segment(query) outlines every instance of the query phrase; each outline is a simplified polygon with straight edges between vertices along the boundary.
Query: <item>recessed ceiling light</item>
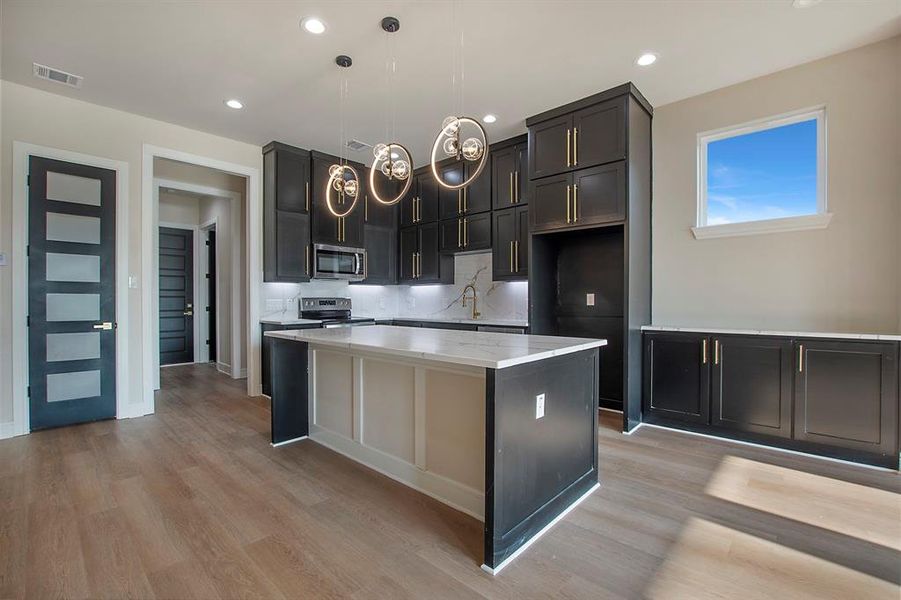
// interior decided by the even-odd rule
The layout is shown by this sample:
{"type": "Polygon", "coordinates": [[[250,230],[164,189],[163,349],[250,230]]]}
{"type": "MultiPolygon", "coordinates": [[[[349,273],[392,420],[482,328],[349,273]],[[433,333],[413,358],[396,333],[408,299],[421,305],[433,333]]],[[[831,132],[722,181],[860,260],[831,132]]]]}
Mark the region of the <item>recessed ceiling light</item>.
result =
{"type": "Polygon", "coordinates": [[[244,106],[242,102],[236,99],[230,99],[226,101],[225,102],[226,106],[233,109],[242,109],[244,106]]]}
{"type": "Polygon", "coordinates": [[[640,66],[648,66],[652,64],[657,61],[658,56],[654,53],[649,52],[643,54],[637,58],[636,63],[640,66]]]}
{"type": "Polygon", "coordinates": [[[483,122],[488,123],[488,124],[496,122],[497,118],[495,115],[491,114],[487,114],[482,118],[483,122]]]}
{"type": "Polygon", "coordinates": [[[307,17],[301,20],[301,25],[307,32],[318,35],[325,32],[326,28],[325,22],[316,17],[307,17]]]}
{"type": "Polygon", "coordinates": [[[809,8],[818,4],[823,0],[793,0],[792,5],[795,8],[809,8]]]}

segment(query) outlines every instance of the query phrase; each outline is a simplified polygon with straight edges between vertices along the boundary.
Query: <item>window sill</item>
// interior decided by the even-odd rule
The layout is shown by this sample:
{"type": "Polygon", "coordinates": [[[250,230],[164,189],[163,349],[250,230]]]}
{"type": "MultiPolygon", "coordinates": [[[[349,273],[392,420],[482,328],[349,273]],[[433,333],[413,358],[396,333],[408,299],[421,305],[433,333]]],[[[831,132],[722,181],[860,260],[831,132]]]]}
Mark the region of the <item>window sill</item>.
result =
{"type": "Polygon", "coordinates": [[[832,213],[821,213],[821,214],[737,223],[692,227],[691,231],[696,239],[702,239],[744,236],[761,234],[791,232],[808,230],[825,229],[829,224],[832,218],[832,213]]]}

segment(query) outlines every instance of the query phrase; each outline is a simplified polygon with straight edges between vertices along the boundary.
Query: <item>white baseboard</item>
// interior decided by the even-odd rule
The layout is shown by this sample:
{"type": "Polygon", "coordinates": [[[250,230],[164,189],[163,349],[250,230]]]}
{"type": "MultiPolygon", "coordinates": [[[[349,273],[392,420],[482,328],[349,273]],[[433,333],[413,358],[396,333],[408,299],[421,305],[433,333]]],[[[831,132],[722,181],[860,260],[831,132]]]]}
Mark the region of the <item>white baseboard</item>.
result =
{"type": "Polygon", "coordinates": [[[15,422],[5,422],[0,424],[0,439],[5,439],[17,436],[15,429],[15,422]]]}
{"type": "Polygon", "coordinates": [[[231,365],[227,363],[217,362],[216,367],[218,371],[231,377],[232,372],[231,365]]]}
{"type": "Polygon", "coordinates": [[[310,439],[374,470],[475,518],[484,521],[484,494],[480,491],[436,474],[419,469],[414,465],[375,449],[361,444],[315,425],[310,426],[310,439]]]}
{"type": "Polygon", "coordinates": [[[270,446],[274,448],[283,446],[295,443],[299,441],[305,440],[309,438],[309,436],[306,435],[295,438],[276,443],[270,443],[270,446]]]}
{"type": "Polygon", "coordinates": [[[247,377],[247,370],[246,368],[242,368],[241,370],[240,368],[238,375],[236,376],[232,375],[233,379],[246,379],[247,377]]]}
{"type": "Polygon", "coordinates": [[[516,551],[494,568],[489,567],[485,564],[481,565],[481,569],[494,576],[507,566],[523,552],[556,524],[600,487],[600,483],[596,483],[593,487],[571,504],[544,527],[521,546],[516,551]]]}

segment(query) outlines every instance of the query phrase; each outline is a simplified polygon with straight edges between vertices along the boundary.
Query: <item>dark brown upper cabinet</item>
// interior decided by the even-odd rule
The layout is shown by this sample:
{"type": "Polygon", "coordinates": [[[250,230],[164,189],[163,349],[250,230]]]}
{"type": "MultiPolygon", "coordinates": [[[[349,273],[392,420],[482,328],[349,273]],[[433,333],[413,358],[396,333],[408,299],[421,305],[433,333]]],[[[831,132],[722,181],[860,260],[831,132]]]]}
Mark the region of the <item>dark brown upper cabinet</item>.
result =
{"type": "Polygon", "coordinates": [[[492,151],[491,158],[491,181],[493,204],[495,210],[528,203],[528,173],[527,144],[523,143],[492,151]]]}
{"type": "Polygon", "coordinates": [[[808,339],[795,341],[794,358],[794,439],[897,458],[899,429],[898,414],[898,344],[884,343],[808,339]]]}
{"type": "Polygon", "coordinates": [[[532,125],[529,129],[529,163],[530,177],[534,179],[625,159],[626,155],[625,100],[621,97],[591,105],[585,108],[532,125]]]}
{"type": "Polygon", "coordinates": [[[398,262],[398,238],[397,229],[393,227],[381,227],[367,224],[364,228],[364,247],[366,251],[364,262],[364,271],[365,279],[360,283],[376,285],[392,285],[398,282],[397,268],[398,262]]]}
{"type": "MultiPolygon", "coordinates": [[[[312,214],[312,242],[316,243],[359,248],[363,246],[363,226],[366,208],[366,183],[364,177],[366,170],[364,165],[357,163],[350,163],[357,171],[360,178],[360,186],[357,203],[348,215],[337,217],[329,210],[326,198],[326,189],[329,179],[329,167],[340,160],[336,157],[313,151],[312,156],[311,206],[312,214]]],[[[353,201],[350,197],[340,194],[332,193],[333,210],[341,213],[346,212],[353,201]]]]}
{"type": "Polygon", "coordinates": [[[531,216],[532,229],[536,231],[561,230],[623,221],[626,216],[626,178],[625,163],[621,162],[598,166],[542,179],[533,182],[533,197],[531,216]]]}
{"type": "Polygon", "coordinates": [[[264,175],[263,206],[264,246],[264,282],[304,282],[309,280],[311,264],[310,247],[310,152],[273,141],[263,149],[264,175]]]}
{"type": "Polygon", "coordinates": [[[399,269],[401,283],[412,284],[422,284],[453,283],[454,271],[454,255],[441,253],[440,248],[440,227],[438,221],[401,229],[399,239],[399,269]]]}
{"type": "MultiPolygon", "coordinates": [[[[376,200],[369,184],[369,170],[368,167],[362,175],[366,183],[364,195],[364,225],[371,226],[396,229],[397,225],[399,203],[392,205],[386,205],[376,200]]],[[[376,179],[379,195],[386,200],[394,198],[403,188],[404,182],[396,180],[389,181],[383,176],[377,174],[376,179]]]]}
{"type": "Polygon", "coordinates": [[[493,211],[493,243],[492,280],[497,281],[522,280],[528,278],[528,245],[529,241],[528,206],[523,206],[493,211]]]}
{"type": "Polygon", "coordinates": [[[792,340],[757,336],[712,336],[712,365],[711,424],[717,427],[765,435],[790,438],[792,429],[792,340]]]}
{"type": "Polygon", "coordinates": [[[401,202],[400,213],[400,226],[405,227],[417,224],[436,222],[439,217],[439,185],[435,180],[429,167],[417,169],[414,174],[414,178],[409,191],[401,202]]]}
{"type": "MultiPolygon", "coordinates": [[[[449,189],[439,184],[439,196],[440,218],[446,219],[489,211],[491,207],[491,173],[486,165],[482,172],[465,187],[457,190],[449,189]]],[[[463,161],[455,161],[439,165],[439,173],[444,181],[455,186],[465,180],[471,178],[478,166],[479,162],[463,161]]],[[[485,160],[490,162],[490,155],[485,160]]]]}
{"type": "Polygon", "coordinates": [[[442,253],[470,252],[491,249],[491,212],[449,219],[440,221],[440,248],[442,253]]]}

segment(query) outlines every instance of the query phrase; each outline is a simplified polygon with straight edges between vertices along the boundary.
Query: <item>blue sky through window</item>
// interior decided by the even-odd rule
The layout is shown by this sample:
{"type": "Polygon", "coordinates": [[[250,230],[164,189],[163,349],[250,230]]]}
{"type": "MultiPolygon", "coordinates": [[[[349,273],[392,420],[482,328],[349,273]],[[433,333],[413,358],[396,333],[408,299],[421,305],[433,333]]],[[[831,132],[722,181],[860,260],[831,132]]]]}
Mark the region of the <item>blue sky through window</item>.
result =
{"type": "Polygon", "coordinates": [[[817,214],[817,121],[813,118],[805,121],[710,142],[707,147],[707,225],[713,225],[817,214]]]}

